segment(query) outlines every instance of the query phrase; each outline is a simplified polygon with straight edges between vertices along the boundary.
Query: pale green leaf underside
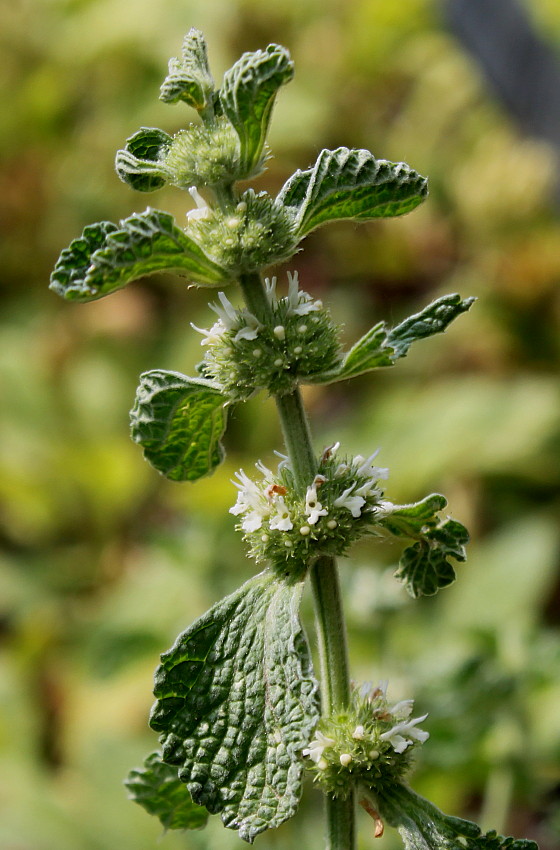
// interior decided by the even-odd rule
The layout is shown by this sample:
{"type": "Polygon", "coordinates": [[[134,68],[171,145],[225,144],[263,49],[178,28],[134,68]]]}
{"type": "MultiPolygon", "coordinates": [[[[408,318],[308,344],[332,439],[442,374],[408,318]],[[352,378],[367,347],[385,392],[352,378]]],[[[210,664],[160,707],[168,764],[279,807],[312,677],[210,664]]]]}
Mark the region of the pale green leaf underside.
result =
{"type": "Polygon", "coordinates": [[[165,829],[200,829],[206,825],[208,818],[208,812],[205,808],[194,803],[185,785],[178,777],[178,769],[163,762],[160,753],[152,753],[145,759],[143,767],[131,770],[125,782],[130,799],[142,806],[149,814],[157,816],[165,829]]]}
{"type": "Polygon", "coordinates": [[[449,324],[458,316],[469,309],[475,298],[462,299],[458,294],[449,294],[438,299],[430,304],[420,312],[409,317],[393,329],[388,329],[384,322],[380,322],[367,332],[345,355],[337,369],[313,377],[313,383],[329,383],[350,378],[381,367],[391,366],[399,359],[405,356],[413,342],[445,331],[449,324]]]}
{"type": "Polygon", "coordinates": [[[172,142],[172,137],[157,128],[142,127],[126,141],[125,148],[118,151],[116,155],[115,165],[116,171],[120,179],[137,191],[149,192],[157,190],[165,185],[169,176],[164,164],[165,156],[172,142]]]}
{"type": "Polygon", "coordinates": [[[403,840],[405,850],[538,850],[537,844],[533,841],[502,836],[493,831],[483,834],[479,826],[473,822],[446,815],[433,804],[399,782],[392,785],[382,789],[372,789],[372,798],[382,818],[391,826],[398,830],[403,840]]]}
{"type": "Polygon", "coordinates": [[[82,235],[63,250],[51,276],[50,288],[65,299],[76,301],[93,301],[111,293],[141,277],[163,272],[175,273],[203,286],[216,286],[230,282],[229,273],[207,257],[200,247],[177,226],[170,214],[148,208],[144,213],[131,215],[117,226],[107,221],[86,227],[82,235]]]}
{"type": "Polygon", "coordinates": [[[312,675],[309,651],[298,615],[302,584],[285,582],[271,573],[261,573],[212,608],[179,637],[173,647],[163,655],[155,679],[155,702],[149,723],[161,736],[164,760],[180,768],[179,774],[197,803],[220,815],[226,827],[239,830],[239,836],[250,843],[261,831],[278,826],[295,813],[300,798],[303,765],[302,752],[318,719],[317,687],[312,675]]]}
{"type": "Polygon", "coordinates": [[[224,76],[223,82],[220,92],[220,101],[223,111],[235,129],[240,141],[240,156],[244,173],[248,176],[260,169],[264,147],[274,101],[279,88],[292,79],[294,72],[293,65],[288,51],[282,46],[271,44],[263,51],[243,54],[240,58],[224,76]]]}
{"type": "Polygon", "coordinates": [[[181,100],[198,110],[204,109],[211,99],[214,86],[208,63],[206,42],[201,32],[192,27],[184,39],[181,58],[170,58],[168,73],[161,87],[160,94],[160,100],[169,103],[175,103],[181,100]]]}
{"type": "Polygon", "coordinates": [[[397,216],[409,212],[421,203],[427,195],[427,180],[404,163],[395,163],[377,159],[367,150],[341,147],[333,151],[323,149],[314,167],[305,171],[297,170],[280,191],[277,200],[292,213],[295,231],[300,238],[326,222],[346,219],[365,221],[381,217],[397,216]]]}
{"type": "Polygon", "coordinates": [[[462,562],[466,560],[465,546],[468,542],[469,536],[465,527],[456,520],[438,517],[438,513],[446,507],[447,501],[442,495],[432,494],[418,503],[401,506],[396,505],[389,513],[378,520],[380,526],[394,536],[416,541],[404,550],[395,576],[404,583],[409,593],[414,597],[434,595],[441,589],[451,584],[455,579],[455,571],[448,558],[462,562]]]}
{"type": "Polygon", "coordinates": [[[141,375],[134,406],[130,413],[132,439],[144,448],[144,457],[160,472],[173,481],[194,481],[212,472],[224,457],[224,450],[220,442],[226,427],[227,416],[225,404],[227,400],[212,382],[199,378],[188,378],[180,373],[161,370],[152,370],[141,375]]]}

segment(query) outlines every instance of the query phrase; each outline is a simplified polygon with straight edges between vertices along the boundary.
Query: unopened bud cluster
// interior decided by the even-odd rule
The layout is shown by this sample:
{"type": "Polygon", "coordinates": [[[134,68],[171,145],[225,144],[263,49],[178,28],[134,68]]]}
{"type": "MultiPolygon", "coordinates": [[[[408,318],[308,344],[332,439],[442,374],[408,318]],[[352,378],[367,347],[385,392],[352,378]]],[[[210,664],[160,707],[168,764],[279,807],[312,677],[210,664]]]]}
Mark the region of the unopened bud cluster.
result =
{"type": "Polygon", "coordinates": [[[225,210],[207,207],[203,212],[197,211],[194,217],[189,215],[189,233],[210,257],[233,274],[256,271],[291,257],[295,249],[295,238],[293,232],[293,223],[286,210],[265,192],[256,193],[252,188],[242,194],[238,203],[225,210]]]}
{"type": "Polygon", "coordinates": [[[329,795],[345,797],[357,781],[374,790],[390,783],[401,780],[410,768],[413,750],[429,738],[429,733],[419,728],[418,724],[424,721],[428,715],[412,718],[414,702],[410,698],[391,705],[387,698],[387,681],[375,686],[368,682],[359,689],[353,689],[350,709],[335,716],[322,718],[314,734],[314,738],[302,752],[315,779],[329,795]]]}
{"type": "Polygon", "coordinates": [[[219,294],[220,304],[211,305],[219,320],[207,331],[199,331],[205,335],[202,344],[208,347],[202,370],[219,383],[223,391],[236,401],[248,399],[257,389],[266,389],[272,394],[284,394],[292,391],[298,382],[334,368],[341,358],[337,329],[322,302],[299,290],[297,272],[289,275],[289,289],[287,297],[277,298],[275,293],[276,279],[267,282],[267,291],[271,306],[272,320],[264,326],[248,309],[236,310],[223,293],[219,294]]]}
{"type": "Polygon", "coordinates": [[[173,183],[182,188],[189,188],[194,185],[200,187],[208,186],[212,187],[232,183],[239,178],[239,139],[231,123],[223,117],[219,117],[211,124],[193,124],[176,134],[164,156],[163,163],[173,183]]]}
{"type": "Polygon", "coordinates": [[[267,562],[282,569],[295,565],[308,564],[312,559],[321,555],[338,555],[344,553],[352,542],[371,531],[377,520],[392,506],[385,501],[378,482],[388,476],[388,470],[373,466],[374,455],[367,459],[359,456],[339,461],[336,456],[338,444],[326,450],[320,461],[317,474],[304,493],[296,488],[292,471],[287,460],[280,462],[276,475],[259,462],[256,465],[262,476],[261,482],[252,481],[243,471],[237,473],[238,498],[230,512],[241,518],[238,526],[249,546],[249,554],[259,562],[267,562]]]}

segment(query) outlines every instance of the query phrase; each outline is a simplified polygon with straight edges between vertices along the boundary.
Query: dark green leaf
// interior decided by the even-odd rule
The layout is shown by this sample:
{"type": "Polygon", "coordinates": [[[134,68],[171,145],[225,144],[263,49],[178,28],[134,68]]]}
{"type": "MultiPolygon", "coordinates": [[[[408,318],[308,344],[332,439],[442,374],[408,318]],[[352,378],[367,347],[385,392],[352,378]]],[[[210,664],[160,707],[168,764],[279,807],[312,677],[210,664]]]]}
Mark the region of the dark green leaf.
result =
{"type": "Polygon", "coordinates": [[[226,426],[226,399],[211,381],[200,378],[189,378],[179,373],[160,370],[153,370],[141,375],[134,406],[130,414],[133,440],[143,447],[146,459],[160,472],[170,479],[177,481],[194,481],[212,472],[224,459],[224,451],[220,441],[226,426]]]}
{"type": "Polygon", "coordinates": [[[157,128],[142,128],[126,140],[125,148],[118,151],[116,157],[115,166],[119,178],[137,191],[150,192],[158,189],[166,184],[168,176],[164,163],[165,155],[172,142],[172,137],[157,128]]]}
{"type": "Polygon", "coordinates": [[[475,298],[469,298],[462,300],[458,294],[450,294],[437,299],[420,312],[408,318],[393,329],[387,329],[384,322],[380,322],[365,334],[348,352],[335,370],[318,375],[313,378],[313,383],[329,383],[350,378],[379,367],[391,366],[399,359],[405,356],[413,342],[444,331],[453,319],[469,309],[475,298]]]}
{"type": "Polygon", "coordinates": [[[303,762],[301,754],[318,719],[317,687],[312,675],[309,651],[298,616],[302,584],[280,580],[271,573],[261,573],[212,608],[179,637],[173,647],[163,655],[155,679],[156,702],[151,713],[151,726],[161,734],[164,760],[180,767],[179,774],[195,801],[214,813],[220,813],[225,826],[238,830],[240,837],[249,842],[266,829],[278,826],[295,813],[300,799],[303,762]]]}
{"type": "Polygon", "coordinates": [[[153,753],[145,759],[143,768],[131,770],[125,782],[129,794],[129,798],[140,805],[150,814],[158,817],[165,829],[200,829],[206,825],[208,818],[208,812],[205,808],[194,803],[185,784],[178,777],[178,769],[163,762],[160,753],[153,753]]]}
{"type": "Polygon", "coordinates": [[[345,219],[367,221],[375,218],[401,215],[410,211],[420,204],[427,195],[427,180],[404,163],[395,163],[377,159],[368,151],[342,147],[333,151],[323,150],[313,168],[295,172],[280,191],[277,200],[292,213],[296,233],[300,238],[326,222],[345,219]]]}
{"type": "Polygon", "coordinates": [[[364,794],[371,801],[383,820],[399,831],[406,850],[538,850],[537,844],[533,841],[502,836],[493,831],[483,834],[476,823],[446,815],[433,804],[399,782],[384,787],[367,789],[364,794]]]}
{"type": "Polygon", "coordinates": [[[182,100],[199,111],[204,110],[212,99],[214,84],[208,64],[206,44],[202,33],[193,27],[187,34],[184,39],[181,58],[170,58],[168,73],[161,87],[160,94],[160,99],[168,103],[175,103],[182,100]]]}
{"type": "Polygon", "coordinates": [[[240,142],[240,157],[244,176],[248,177],[259,172],[262,166],[265,141],[276,95],[280,87],[291,80],[294,73],[293,64],[286,48],[272,43],[263,51],[243,54],[240,58],[224,76],[222,87],[220,91],[220,101],[223,111],[237,132],[240,142]]]}
{"type": "Polygon", "coordinates": [[[398,570],[395,574],[405,585],[412,597],[429,596],[452,583],[455,579],[455,571],[448,559],[452,558],[461,562],[466,560],[465,546],[470,538],[463,524],[448,518],[442,519],[437,515],[447,504],[446,499],[438,494],[432,494],[416,504],[401,506],[394,506],[378,519],[379,525],[397,537],[415,540],[413,544],[405,549],[401,557],[398,570]]]}
{"type": "Polygon", "coordinates": [[[148,208],[144,213],[131,215],[117,226],[108,222],[104,222],[86,227],[82,236],[72,242],[68,248],[63,250],[52,274],[50,288],[67,300],[92,301],[111,293],[140,277],[162,272],[174,272],[204,286],[214,286],[230,282],[229,274],[209,258],[195,242],[176,226],[172,216],[164,212],[148,208]]]}

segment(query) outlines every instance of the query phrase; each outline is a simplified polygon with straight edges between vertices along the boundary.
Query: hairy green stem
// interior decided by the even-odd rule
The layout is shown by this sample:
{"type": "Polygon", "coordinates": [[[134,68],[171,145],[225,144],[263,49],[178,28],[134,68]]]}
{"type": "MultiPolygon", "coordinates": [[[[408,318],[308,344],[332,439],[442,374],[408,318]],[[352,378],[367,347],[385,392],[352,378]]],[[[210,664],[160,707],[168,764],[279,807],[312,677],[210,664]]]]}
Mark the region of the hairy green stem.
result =
{"type": "MultiPolygon", "coordinates": [[[[349,674],[346,633],[337,568],[335,558],[322,556],[312,566],[310,572],[314,602],[320,669],[322,712],[329,715],[345,708],[349,702],[349,674]]],[[[317,462],[313,449],[310,430],[300,391],[297,387],[292,393],[275,397],[286,447],[298,489],[304,491],[312,482],[317,470],[317,462]]],[[[325,796],[327,828],[327,841],[326,850],[355,850],[355,827],[354,794],[350,793],[346,800],[325,796]]],[[[270,322],[272,317],[270,304],[260,276],[255,273],[241,276],[240,283],[247,306],[260,321],[270,322]]]]}

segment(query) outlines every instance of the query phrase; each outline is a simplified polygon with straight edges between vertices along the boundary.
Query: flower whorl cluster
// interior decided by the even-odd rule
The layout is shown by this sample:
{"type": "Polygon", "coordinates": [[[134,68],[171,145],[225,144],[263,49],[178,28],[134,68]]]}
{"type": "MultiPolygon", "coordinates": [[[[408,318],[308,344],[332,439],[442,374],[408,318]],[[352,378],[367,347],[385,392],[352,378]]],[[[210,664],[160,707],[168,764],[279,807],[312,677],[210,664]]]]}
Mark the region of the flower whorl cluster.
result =
{"type": "Polygon", "coordinates": [[[373,790],[385,784],[401,780],[410,767],[413,750],[428,739],[429,733],[417,727],[427,716],[412,717],[414,703],[412,699],[403,700],[391,705],[387,698],[387,682],[381,682],[377,687],[368,682],[358,689],[353,689],[350,709],[333,717],[322,718],[314,734],[314,738],[302,752],[308,761],[309,769],[313,771],[315,780],[331,795],[346,796],[354,783],[359,782],[373,790]]]}
{"type": "Polygon", "coordinates": [[[350,544],[371,530],[377,519],[384,514],[389,504],[384,501],[379,481],[388,477],[388,470],[372,465],[377,453],[366,459],[360,456],[342,460],[337,459],[338,443],[325,451],[320,461],[317,474],[303,494],[296,488],[291,468],[286,460],[280,462],[276,475],[260,462],[256,465],[262,476],[261,482],[252,481],[242,470],[236,474],[237,502],[229,511],[241,518],[238,526],[250,548],[249,554],[259,562],[268,562],[281,568],[290,564],[308,564],[310,559],[323,554],[336,555],[344,553],[350,544]]]}
{"type": "Polygon", "coordinates": [[[207,347],[202,369],[220,384],[224,392],[237,401],[248,399],[256,390],[266,388],[272,395],[292,392],[298,381],[333,368],[341,358],[337,329],[323,304],[298,288],[298,274],[288,272],[289,286],[287,297],[276,297],[276,277],[267,282],[267,292],[274,320],[266,327],[247,309],[236,310],[223,293],[219,293],[220,305],[210,305],[219,318],[209,331],[194,328],[205,335],[201,343],[207,347]]]}

